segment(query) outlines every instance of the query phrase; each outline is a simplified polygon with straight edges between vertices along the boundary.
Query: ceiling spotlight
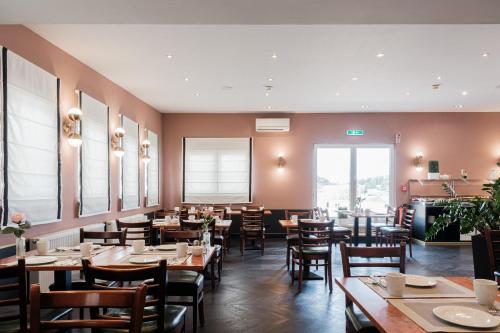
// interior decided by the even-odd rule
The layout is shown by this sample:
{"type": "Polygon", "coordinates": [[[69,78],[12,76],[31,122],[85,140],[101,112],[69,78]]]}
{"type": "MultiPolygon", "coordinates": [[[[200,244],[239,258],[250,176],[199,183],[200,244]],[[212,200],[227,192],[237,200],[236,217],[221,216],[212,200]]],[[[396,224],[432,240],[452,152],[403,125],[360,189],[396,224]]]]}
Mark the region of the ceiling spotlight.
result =
{"type": "Polygon", "coordinates": [[[490,54],[486,52],[484,53],[482,53],[482,57],[488,57],[490,54]]]}
{"type": "Polygon", "coordinates": [[[196,92],[195,95],[195,96],[199,97],[197,96],[200,96],[200,93],[196,92]]]}
{"type": "Polygon", "coordinates": [[[441,81],[442,77],[441,79],[441,76],[437,76],[436,80],[437,79],[439,81],[441,81]]]}
{"type": "Polygon", "coordinates": [[[463,108],[463,105],[461,104],[456,104],[458,105],[453,105],[453,107],[459,109],[463,108]]]}
{"type": "Polygon", "coordinates": [[[271,57],[273,58],[271,59],[277,59],[278,56],[274,53],[273,53],[271,57]]]}
{"type": "Polygon", "coordinates": [[[267,97],[270,95],[269,92],[266,92],[265,95],[267,97]]]}
{"type": "Polygon", "coordinates": [[[269,80],[267,81],[272,82],[273,80],[273,78],[271,77],[267,79],[269,80]]]}
{"type": "Polygon", "coordinates": [[[407,95],[405,96],[410,96],[412,94],[409,92],[404,93],[407,95]]]}
{"type": "Polygon", "coordinates": [[[360,79],[357,77],[352,77],[352,81],[356,81],[360,79]]]}
{"type": "Polygon", "coordinates": [[[340,92],[336,92],[335,94],[336,96],[340,96],[340,92]]]}
{"type": "Polygon", "coordinates": [[[375,55],[377,56],[375,57],[380,58],[382,58],[386,55],[383,53],[379,53],[375,55]]]}
{"type": "Polygon", "coordinates": [[[188,82],[189,80],[188,76],[187,78],[186,76],[184,79],[185,82],[188,82]]]}
{"type": "Polygon", "coordinates": [[[466,91],[462,91],[461,95],[462,94],[464,96],[468,95],[468,92],[466,91]]]}
{"type": "Polygon", "coordinates": [[[267,109],[270,110],[273,108],[270,106],[268,106],[267,109]]]}
{"type": "Polygon", "coordinates": [[[368,108],[367,105],[361,105],[361,109],[367,109],[368,108]]]}
{"type": "Polygon", "coordinates": [[[167,54],[167,58],[170,59],[174,58],[173,57],[173,55],[171,54],[167,54]]]}

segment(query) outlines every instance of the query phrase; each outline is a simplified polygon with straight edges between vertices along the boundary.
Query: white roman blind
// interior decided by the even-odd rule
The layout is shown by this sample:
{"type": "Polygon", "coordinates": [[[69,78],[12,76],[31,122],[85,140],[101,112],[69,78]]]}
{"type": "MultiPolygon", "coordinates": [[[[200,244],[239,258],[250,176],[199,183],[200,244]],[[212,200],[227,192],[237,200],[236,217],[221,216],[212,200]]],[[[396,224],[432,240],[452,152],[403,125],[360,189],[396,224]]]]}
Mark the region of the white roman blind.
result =
{"type": "Polygon", "coordinates": [[[4,120],[4,135],[7,139],[4,143],[4,166],[6,173],[4,188],[4,208],[6,212],[3,222],[5,226],[12,212],[23,212],[31,223],[38,224],[59,221],[61,217],[61,170],[59,146],[60,131],[59,108],[59,82],[58,78],[8,50],[3,49],[5,88],[3,120],[4,120]]]}
{"type": "Polygon", "coordinates": [[[109,111],[108,106],[82,92],[80,94],[80,107],[83,113],[81,123],[81,133],[83,142],[80,151],[80,216],[87,216],[110,212],[110,194],[109,171],[109,120],[108,115],[109,111]]]}
{"type": "Polygon", "coordinates": [[[247,203],[251,201],[251,162],[252,143],[251,138],[184,138],[184,172],[183,201],[191,203],[247,203]]]}
{"type": "Polygon", "coordinates": [[[122,142],[125,153],[121,160],[122,170],[122,180],[121,194],[122,210],[127,210],[139,208],[140,204],[139,169],[139,124],[124,116],[122,116],[122,126],[126,132],[122,142]]]}
{"type": "Polygon", "coordinates": [[[147,191],[146,195],[147,199],[147,207],[159,205],[159,146],[158,135],[153,132],[148,130],[147,135],[150,142],[149,153],[150,161],[147,165],[146,180],[146,187],[147,191]]]}

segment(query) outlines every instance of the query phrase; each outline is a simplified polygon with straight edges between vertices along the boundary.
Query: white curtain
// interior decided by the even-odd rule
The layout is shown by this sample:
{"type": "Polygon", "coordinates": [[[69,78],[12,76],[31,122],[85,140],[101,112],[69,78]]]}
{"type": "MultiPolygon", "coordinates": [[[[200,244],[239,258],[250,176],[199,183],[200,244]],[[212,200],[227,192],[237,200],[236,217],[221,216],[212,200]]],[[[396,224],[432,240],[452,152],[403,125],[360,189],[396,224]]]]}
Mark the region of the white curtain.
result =
{"type": "Polygon", "coordinates": [[[139,187],[139,124],[124,116],[122,116],[122,125],[125,131],[125,135],[122,142],[125,153],[122,159],[122,197],[121,195],[122,203],[122,210],[127,210],[139,208],[140,204],[139,187]]]}
{"type": "Polygon", "coordinates": [[[82,92],[80,95],[80,106],[82,111],[81,132],[83,141],[80,152],[80,215],[85,216],[94,215],[109,212],[110,208],[109,161],[108,107],[104,104],[88,95],[82,92]]]}
{"type": "Polygon", "coordinates": [[[7,141],[5,153],[7,154],[7,184],[5,184],[4,205],[8,206],[7,218],[14,212],[23,212],[29,221],[35,224],[59,221],[61,212],[59,137],[58,78],[22,58],[7,50],[7,110],[3,115],[7,133],[7,141]]]}
{"type": "Polygon", "coordinates": [[[159,205],[159,154],[158,135],[153,132],[148,130],[148,139],[151,143],[149,149],[150,162],[148,163],[147,168],[146,178],[147,190],[146,197],[147,195],[147,207],[152,206],[159,205]]]}
{"type": "Polygon", "coordinates": [[[195,203],[247,203],[251,201],[250,177],[251,167],[251,138],[184,138],[184,202],[195,203]]]}

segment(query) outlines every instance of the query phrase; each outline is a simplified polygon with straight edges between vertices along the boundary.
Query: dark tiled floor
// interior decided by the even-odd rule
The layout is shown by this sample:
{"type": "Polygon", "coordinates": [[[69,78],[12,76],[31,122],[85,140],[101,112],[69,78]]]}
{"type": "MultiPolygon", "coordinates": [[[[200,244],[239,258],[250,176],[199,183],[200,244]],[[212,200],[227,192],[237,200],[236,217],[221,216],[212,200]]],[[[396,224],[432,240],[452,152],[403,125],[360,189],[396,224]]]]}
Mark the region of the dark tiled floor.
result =
{"type": "MultiPolygon", "coordinates": [[[[344,306],[344,296],[337,286],[331,295],[323,281],[306,281],[301,294],[296,294],[296,284],[292,289],[285,265],[285,241],[277,239],[267,241],[265,255],[261,257],[259,251],[247,251],[244,257],[240,257],[238,249],[234,246],[224,263],[223,278],[222,282],[215,291],[211,291],[207,284],[205,294],[205,307],[206,325],[199,331],[203,333],[228,332],[234,333],[241,332],[278,332],[303,333],[344,332],[345,321],[343,312],[344,306]]],[[[407,273],[448,276],[473,276],[471,251],[470,247],[428,247],[414,246],[414,258],[407,261],[407,273]]],[[[334,276],[342,276],[340,256],[337,246],[334,258],[334,276]]],[[[191,332],[191,322],[189,317],[188,332],[191,332]]],[[[355,274],[363,274],[360,270],[355,274]]]]}

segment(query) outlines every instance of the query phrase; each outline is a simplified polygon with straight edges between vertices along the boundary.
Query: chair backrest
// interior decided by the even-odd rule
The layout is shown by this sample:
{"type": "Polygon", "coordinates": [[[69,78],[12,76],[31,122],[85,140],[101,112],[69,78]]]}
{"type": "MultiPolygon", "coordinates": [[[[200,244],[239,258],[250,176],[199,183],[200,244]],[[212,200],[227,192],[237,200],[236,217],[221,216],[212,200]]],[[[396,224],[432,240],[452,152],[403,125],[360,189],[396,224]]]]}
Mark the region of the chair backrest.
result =
{"type": "Polygon", "coordinates": [[[129,288],[111,286],[100,282],[95,282],[98,280],[122,282],[121,285],[125,282],[138,281],[147,285],[148,289],[147,291],[148,297],[144,305],[157,307],[157,311],[152,315],[145,316],[143,321],[150,321],[157,320],[159,325],[164,321],[164,311],[166,294],[167,274],[167,264],[166,260],[161,260],[158,264],[153,266],[149,265],[145,266],[126,266],[104,267],[92,265],[91,261],[83,258],[82,263],[86,283],[88,289],[116,290],[129,289],[129,288]]]}
{"type": "Polygon", "coordinates": [[[292,210],[285,210],[285,219],[288,220],[290,219],[292,215],[297,215],[299,219],[303,218],[307,219],[309,218],[313,218],[313,214],[312,210],[296,210],[298,211],[292,210]]]}
{"type": "Polygon", "coordinates": [[[300,249],[311,247],[319,247],[328,246],[330,252],[333,239],[333,230],[334,220],[329,221],[325,222],[305,222],[299,220],[298,224],[299,244],[300,249]]]}
{"type": "Polygon", "coordinates": [[[245,210],[247,211],[242,211],[241,217],[242,227],[245,228],[251,227],[253,229],[260,229],[260,231],[263,231],[264,225],[264,212],[260,210],[245,210]]]}
{"type": "Polygon", "coordinates": [[[145,240],[146,245],[150,245],[152,236],[153,227],[152,220],[147,221],[143,222],[124,222],[117,219],[116,222],[118,231],[127,228],[126,240],[138,240],[142,239],[145,240]]]}
{"type": "Polygon", "coordinates": [[[175,242],[186,242],[190,243],[196,240],[202,240],[202,230],[188,230],[176,231],[172,231],[161,229],[160,238],[160,243],[163,244],[175,242]]]}
{"type": "Polygon", "coordinates": [[[415,209],[412,209],[406,208],[404,211],[401,221],[401,225],[404,227],[411,229],[413,226],[413,224],[415,216],[415,209]]]}
{"type": "Polygon", "coordinates": [[[491,278],[494,279],[494,272],[500,272],[500,230],[494,230],[486,229],[485,236],[487,244],[489,261],[489,264],[491,272],[491,278]]]}
{"type": "Polygon", "coordinates": [[[75,291],[56,291],[45,293],[41,293],[39,284],[31,285],[30,296],[31,303],[30,320],[30,333],[38,333],[44,331],[49,331],[74,328],[90,328],[94,329],[103,328],[108,328],[127,329],[131,333],[140,333],[142,325],[147,286],[142,284],[135,288],[128,290],[97,290],[75,291]],[[62,308],[89,308],[95,310],[102,308],[131,308],[130,318],[115,318],[113,319],[95,316],[90,319],[56,320],[52,321],[42,321],[40,315],[41,309],[59,309],[62,308]]]}
{"type": "Polygon", "coordinates": [[[401,242],[399,247],[357,247],[347,246],[345,242],[340,242],[340,247],[344,277],[351,277],[351,267],[397,267],[401,273],[405,273],[406,247],[406,242],[401,242]],[[372,261],[354,262],[349,261],[351,257],[376,258],[386,258],[399,257],[399,262],[388,262],[384,261],[376,262],[372,261]]]}
{"type": "Polygon", "coordinates": [[[19,320],[20,332],[27,332],[27,274],[25,268],[25,259],[19,259],[17,265],[13,266],[4,266],[0,267],[0,322],[19,320]],[[7,310],[13,306],[18,306],[18,310],[11,312],[7,310]]]}
{"type": "Polygon", "coordinates": [[[119,245],[124,246],[126,241],[127,227],[120,231],[85,231],[84,228],[80,228],[80,243],[86,242],[84,240],[91,239],[93,240],[98,239],[104,241],[96,244],[105,246],[116,245],[116,243],[107,243],[106,240],[117,240],[119,245]]]}
{"type": "Polygon", "coordinates": [[[226,216],[225,212],[225,208],[214,208],[213,213],[215,218],[215,216],[217,216],[222,220],[224,220],[226,216]]]}

